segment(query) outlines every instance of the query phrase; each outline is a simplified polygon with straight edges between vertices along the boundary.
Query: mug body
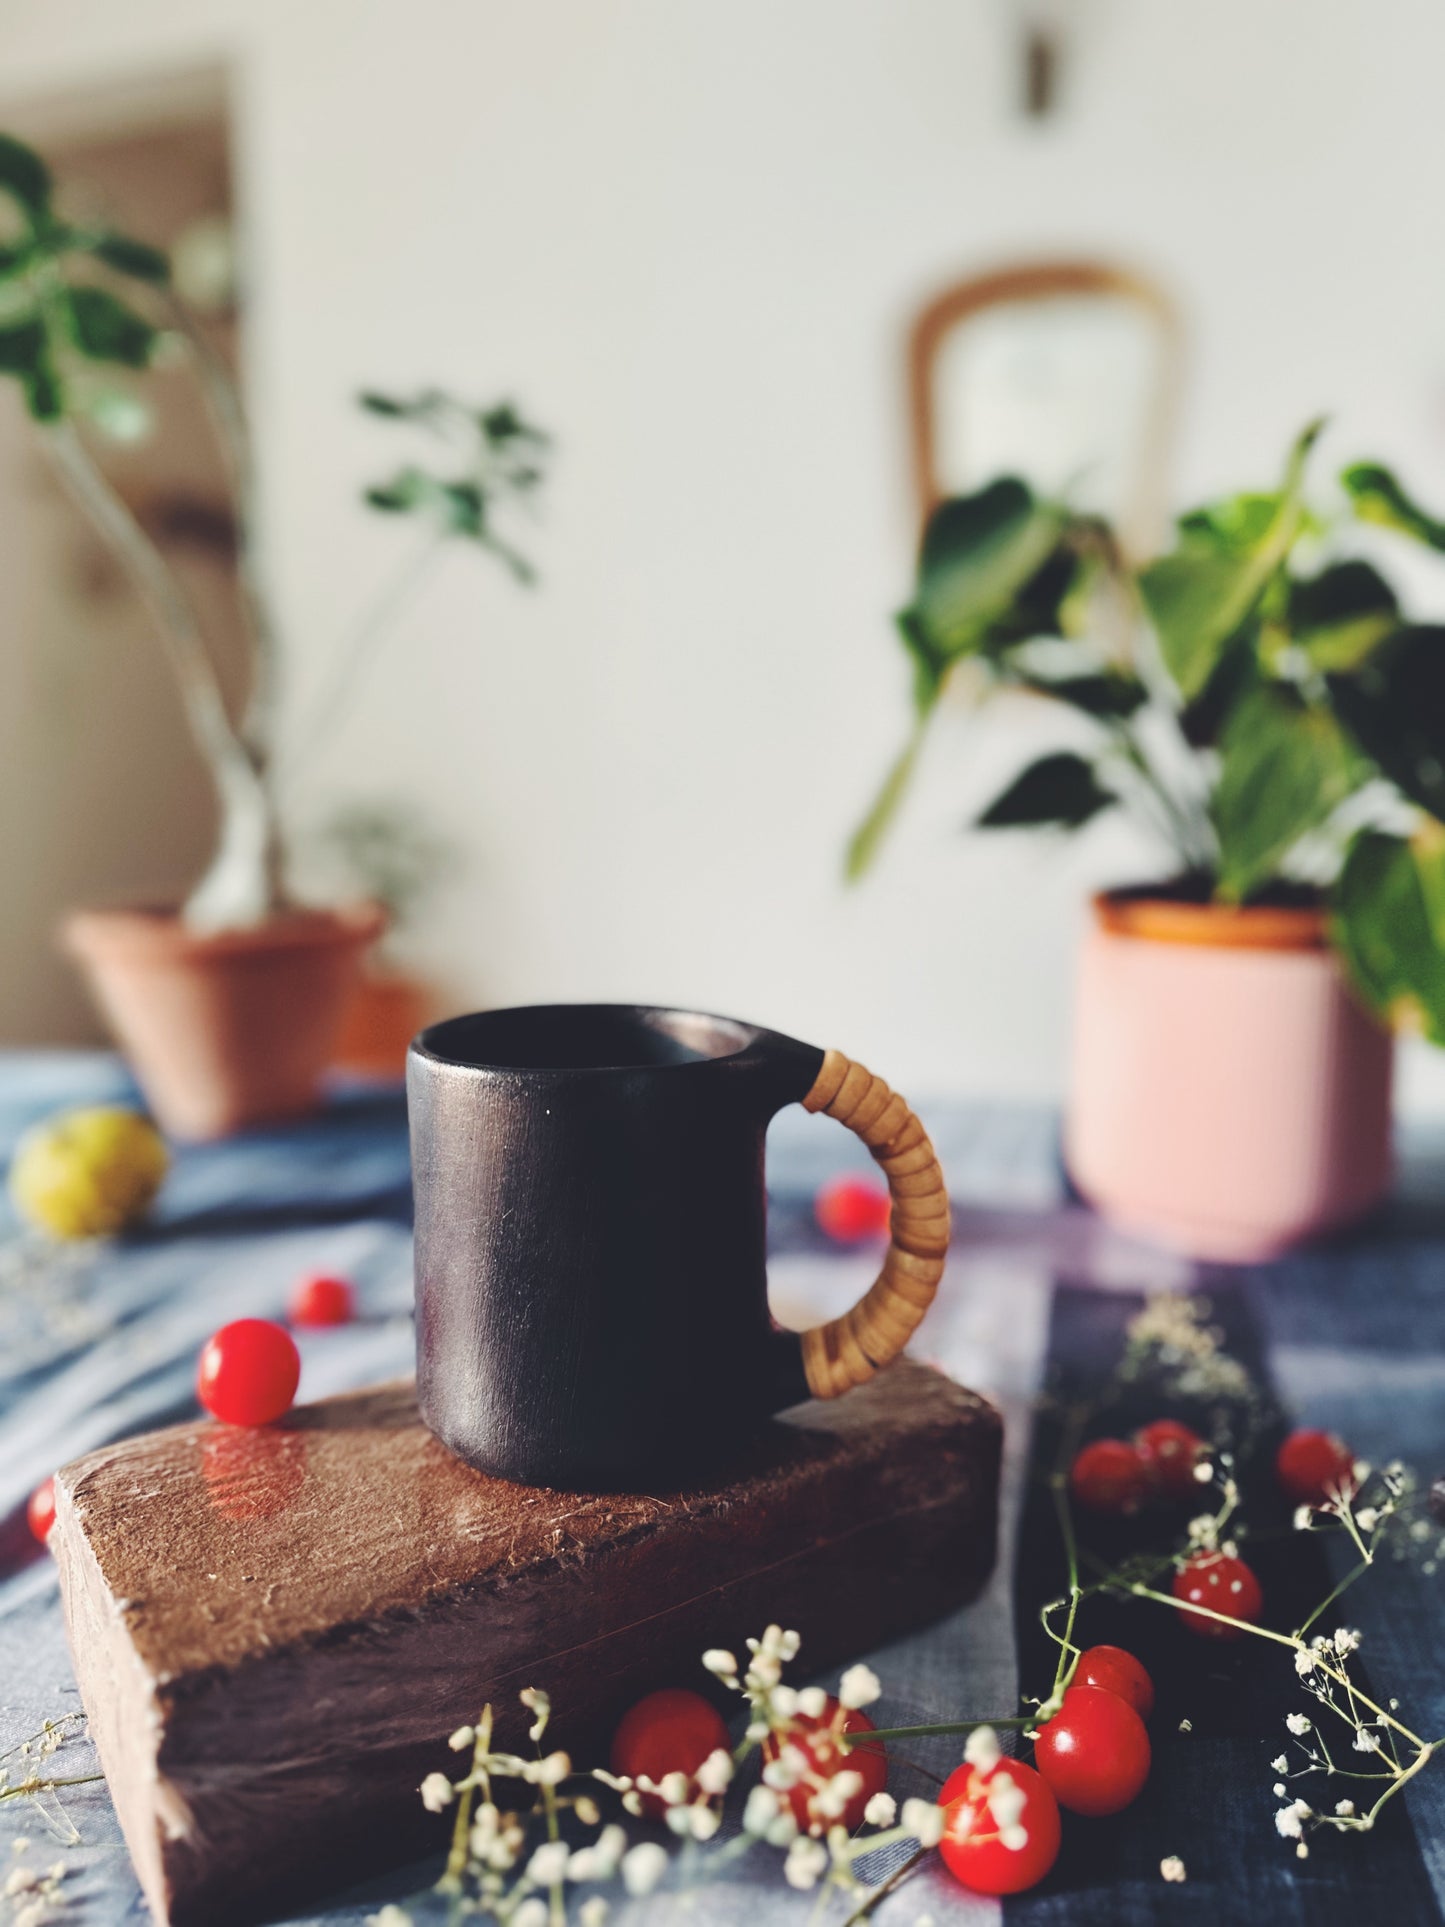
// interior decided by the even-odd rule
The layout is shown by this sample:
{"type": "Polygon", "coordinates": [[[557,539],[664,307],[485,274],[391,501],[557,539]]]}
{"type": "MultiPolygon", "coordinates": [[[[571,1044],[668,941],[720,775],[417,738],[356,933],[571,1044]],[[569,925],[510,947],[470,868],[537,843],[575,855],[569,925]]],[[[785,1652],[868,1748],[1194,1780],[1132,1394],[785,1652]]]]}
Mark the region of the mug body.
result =
{"type": "Polygon", "coordinates": [[[731,1019],[639,1006],[541,1006],[458,1017],[421,1032],[408,1053],[408,1097],[416,1207],[416,1300],[419,1401],[425,1422],[458,1455],[486,1472],[528,1484],[604,1491],[688,1476],[765,1413],[804,1395],[794,1341],[780,1341],[768,1318],[765,1261],[764,1135],[771,1115],[809,1090],[823,1053],[731,1019]]]}
{"type": "Polygon", "coordinates": [[[1122,895],[1098,900],[1081,955],[1065,1154],[1070,1176],[1084,1197],[1112,1220],[1198,1258],[1256,1262],[1361,1216],[1380,1200],[1389,1184],[1392,1039],[1356,999],[1327,940],[1324,919],[1315,912],[1149,902],[1122,895]]]}

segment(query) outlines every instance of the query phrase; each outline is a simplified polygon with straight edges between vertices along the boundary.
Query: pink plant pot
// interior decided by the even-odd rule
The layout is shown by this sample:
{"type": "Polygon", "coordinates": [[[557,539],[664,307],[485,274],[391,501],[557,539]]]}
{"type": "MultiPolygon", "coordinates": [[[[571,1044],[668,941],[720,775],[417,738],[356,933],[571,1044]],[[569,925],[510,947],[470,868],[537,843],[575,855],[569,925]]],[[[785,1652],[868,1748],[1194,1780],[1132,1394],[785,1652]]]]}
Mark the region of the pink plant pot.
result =
{"type": "Polygon", "coordinates": [[[1324,916],[1312,910],[1232,909],[1118,895],[1097,898],[1081,958],[1065,1154],[1071,1177],[1082,1195],[1107,1218],[1197,1258],[1243,1262],[1266,1259],[1314,1235],[1357,1219],[1379,1201],[1389,1186],[1393,1038],[1356,1000],[1327,941],[1324,916]]]}

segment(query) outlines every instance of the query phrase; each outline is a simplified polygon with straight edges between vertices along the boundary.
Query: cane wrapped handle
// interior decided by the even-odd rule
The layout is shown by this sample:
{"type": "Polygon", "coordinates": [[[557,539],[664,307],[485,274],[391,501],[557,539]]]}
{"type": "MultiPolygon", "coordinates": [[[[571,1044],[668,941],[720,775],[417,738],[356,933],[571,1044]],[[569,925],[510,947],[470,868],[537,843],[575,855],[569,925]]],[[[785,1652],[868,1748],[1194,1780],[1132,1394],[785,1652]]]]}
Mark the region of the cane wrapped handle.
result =
{"type": "Polygon", "coordinates": [[[810,1112],[823,1111],[859,1135],[887,1177],[892,1205],[890,1248],[880,1274],[864,1297],[845,1315],[802,1335],[803,1362],[809,1388],[815,1398],[830,1398],[864,1383],[899,1354],[928,1310],[942,1276],[951,1228],[945,1178],[925,1129],[904,1098],[860,1064],[830,1048],[803,1105],[810,1112]]]}

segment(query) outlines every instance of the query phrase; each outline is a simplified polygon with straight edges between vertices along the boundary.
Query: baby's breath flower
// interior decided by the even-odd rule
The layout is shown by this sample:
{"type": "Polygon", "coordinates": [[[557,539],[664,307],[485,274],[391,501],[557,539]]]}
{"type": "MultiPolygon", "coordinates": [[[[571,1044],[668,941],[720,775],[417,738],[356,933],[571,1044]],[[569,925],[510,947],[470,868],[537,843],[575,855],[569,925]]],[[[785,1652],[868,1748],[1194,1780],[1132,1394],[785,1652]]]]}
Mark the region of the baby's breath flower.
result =
{"type": "Polygon", "coordinates": [[[731,1756],[724,1748],[717,1748],[698,1767],[695,1777],[699,1790],[710,1796],[718,1796],[725,1793],[734,1776],[734,1764],[731,1756]]]}
{"type": "Polygon", "coordinates": [[[548,1909],[546,1903],[535,1895],[522,1900],[511,1916],[511,1927],[547,1927],[548,1909]]]}
{"type": "Polygon", "coordinates": [[[569,1777],[572,1771],[571,1757],[564,1751],[558,1750],[538,1761],[527,1763],[523,1777],[530,1783],[551,1787],[559,1785],[569,1777]]]}
{"type": "Polygon", "coordinates": [[[763,1835],[779,1811],[779,1802],[773,1790],[766,1785],[756,1785],[751,1789],[746,1802],[742,1818],[742,1830],[750,1836],[763,1835]]]}
{"type": "Polygon", "coordinates": [[[813,1719],[821,1719],[826,1712],[828,1696],[822,1687],[809,1687],[801,1690],[797,1696],[797,1711],[806,1717],[813,1719]]]}
{"type": "Polygon", "coordinates": [[[1160,1861],[1160,1875],[1166,1883],[1176,1884],[1184,1882],[1186,1878],[1185,1864],[1178,1855],[1169,1855],[1160,1861]]]}
{"type": "Polygon", "coordinates": [[[683,1809],[688,1819],[688,1830],[694,1840],[705,1842],[713,1837],[718,1831],[721,1821],[720,1813],[710,1805],[699,1803],[683,1809]]]}
{"type": "Polygon", "coordinates": [[[688,1776],[680,1771],[674,1771],[665,1775],[654,1789],[667,1807],[680,1806],[690,1798],[691,1787],[688,1776]]]}
{"type": "Polygon", "coordinates": [[[1309,1858],[1309,1848],[1302,1839],[1295,1848],[1296,1858],[1303,1860],[1309,1858]]]}
{"type": "Polygon", "coordinates": [[[880,1828],[886,1828],[892,1826],[897,1814],[896,1804],[892,1796],[885,1792],[877,1792],[870,1798],[864,1810],[864,1819],[869,1825],[880,1828]]]}
{"type": "Polygon", "coordinates": [[[790,1806],[783,1806],[768,1826],[764,1837],[767,1843],[776,1848],[788,1847],[797,1835],[799,1830],[790,1806]]]}
{"type": "Polygon", "coordinates": [[[1311,1529],[1314,1515],[1313,1508],[1305,1503],[1296,1508],[1293,1517],[1294,1530],[1307,1531],[1311,1529]]]}
{"type": "Polygon", "coordinates": [[[975,1728],[967,1737],[964,1748],[964,1760],[980,1772],[988,1773],[998,1764],[1001,1754],[996,1732],[992,1727],[985,1725],[975,1728]]]}
{"type": "Polygon", "coordinates": [[[608,1916],[610,1909],[608,1901],[600,1895],[594,1895],[585,1900],[579,1909],[578,1916],[579,1927],[602,1927],[608,1916]]]}
{"type": "Polygon", "coordinates": [[[1303,1821],[1311,1816],[1311,1810],[1304,1800],[1297,1800],[1276,1811],[1274,1818],[1276,1829],[1282,1838],[1291,1839],[1301,1839],[1303,1821]]]}
{"type": "Polygon", "coordinates": [[[1358,1631],[1343,1627],[1336,1630],[1333,1641],[1336,1652],[1343,1657],[1359,1648],[1362,1638],[1358,1631]]]}
{"type": "Polygon", "coordinates": [[[565,1841],[546,1841],[534,1850],[528,1863],[527,1872],[531,1880],[540,1886],[550,1886],[562,1881],[566,1877],[570,1858],[570,1851],[565,1841]]]}
{"type": "Polygon", "coordinates": [[[550,1697],[544,1690],[530,1687],[520,1693],[519,1698],[522,1705],[534,1713],[534,1720],[529,1730],[529,1737],[534,1743],[540,1741],[550,1718],[550,1697]]]}
{"type": "Polygon", "coordinates": [[[464,1750],[473,1745],[475,1737],[474,1730],[471,1726],[464,1725],[455,1730],[449,1737],[448,1744],[451,1750],[459,1752],[464,1750]]]}
{"type": "Polygon", "coordinates": [[[1306,1648],[1301,1648],[1296,1651],[1294,1662],[1296,1672],[1302,1677],[1309,1675],[1314,1669],[1316,1662],[1315,1656],[1311,1650],[1306,1648]]]}
{"type": "Polygon", "coordinates": [[[574,1811],[579,1822],[590,1827],[598,1825],[601,1817],[600,1810],[595,1802],[588,1796],[579,1796],[574,1803],[574,1811]]]}
{"type": "Polygon", "coordinates": [[[454,1789],[449,1779],[441,1772],[432,1772],[425,1777],[420,1788],[421,1799],[428,1812],[439,1813],[450,1804],[454,1796],[454,1789]]]}
{"type": "Polygon", "coordinates": [[[771,1710],[775,1719],[786,1721],[792,1719],[798,1711],[798,1694],[790,1687],[780,1683],[771,1690],[771,1710]]]}
{"type": "Polygon", "coordinates": [[[1286,1755],[1280,1754],[1271,1762],[1272,1770],[1278,1773],[1284,1773],[1288,1767],[1288,1761],[1286,1755]]]}
{"type": "Polygon", "coordinates": [[[1365,1753],[1374,1753],[1380,1751],[1380,1742],[1376,1735],[1367,1728],[1361,1727],[1356,1733],[1353,1743],[1353,1749],[1365,1753]]]}
{"type": "Polygon", "coordinates": [[[882,1686],[876,1674],[867,1665],[859,1663],[849,1668],[842,1676],[838,1695],[841,1705],[850,1709],[860,1709],[873,1703],[881,1696],[882,1686]]]}
{"type": "Polygon", "coordinates": [[[1193,1476],[1196,1481],[1202,1484],[1210,1483],[1215,1476],[1214,1467],[1208,1460],[1201,1460],[1193,1467],[1193,1476]]]}
{"type": "Polygon", "coordinates": [[[821,1842],[800,1835],[790,1846],[784,1866],[784,1876],[789,1885],[800,1891],[810,1891],[828,1866],[828,1852],[821,1842]]]}
{"type": "Polygon", "coordinates": [[[1311,1722],[1309,1718],[1301,1713],[1295,1712],[1287,1715],[1285,1722],[1289,1731],[1296,1736],[1300,1736],[1310,1730],[1311,1722]]]}
{"type": "Polygon", "coordinates": [[[1352,1816],[1356,1813],[1355,1803],[1347,1798],[1337,1802],[1334,1811],[1336,1815],[1344,1817],[1352,1816]]]}
{"type": "Polygon", "coordinates": [[[834,1820],[841,1819],[849,1803],[863,1791],[863,1780],[860,1773],[850,1769],[832,1775],[823,1786],[813,1793],[809,1803],[810,1813],[819,1820],[834,1820]]]}
{"type": "Polygon", "coordinates": [[[995,1775],[989,1783],[986,1803],[991,1816],[1001,1831],[1006,1831],[1020,1822],[1026,1801],[1024,1790],[1009,1775],[995,1775]]]}
{"type": "Polygon", "coordinates": [[[412,1927],[412,1917],[398,1906],[389,1902],[376,1913],[366,1917],[366,1927],[412,1927]]]}
{"type": "Polygon", "coordinates": [[[1287,1788],[1283,1781],[1277,1781],[1272,1788],[1273,1796],[1277,1798],[1284,1798],[1287,1793],[1287,1788]]]}
{"type": "Polygon", "coordinates": [[[934,1801],[918,1798],[910,1798],[904,1802],[901,1812],[901,1823],[925,1850],[936,1846],[942,1837],[946,1818],[945,1810],[934,1801]]]}
{"type": "Polygon", "coordinates": [[[644,1897],[655,1889],[666,1872],[668,1863],[666,1850],[655,1842],[642,1842],[630,1849],[622,1858],[621,1869],[624,1885],[629,1895],[636,1897],[644,1897]]]}
{"type": "Polygon", "coordinates": [[[1182,1733],[1187,1733],[1192,1731],[1192,1721],[1186,1717],[1180,1720],[1178,1727],[1178,1731],[1182,1733]]]}
{"type": "Polygon", "coordinates": [[[735,1678],[738,1670],[737,1661],[733,1653],[725,1649],[709,1649],[703,1653],[701,1662],[704,1668],[719,1678],[735,1678]]]}

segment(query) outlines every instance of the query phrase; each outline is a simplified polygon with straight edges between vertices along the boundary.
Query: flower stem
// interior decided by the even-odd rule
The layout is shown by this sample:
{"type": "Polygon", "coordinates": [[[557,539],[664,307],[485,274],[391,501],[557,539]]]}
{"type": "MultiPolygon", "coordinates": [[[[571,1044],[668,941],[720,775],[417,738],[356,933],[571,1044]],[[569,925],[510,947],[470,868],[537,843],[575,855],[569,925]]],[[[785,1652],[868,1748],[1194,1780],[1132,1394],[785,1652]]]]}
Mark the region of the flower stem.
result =
{"type": "Polygon", "coordinates": [[[1034,1724],[1034,1717],[1022,1717],[984,1717],[961,1722],[951,1722],[900,1727],[892,1729],[879,1729],[855,1735],[845,1733],[839,1736],[845,1747],[865,1746],[869,1743],[916,1737],[950,1736],[967,1734],[982,1726],[1019,1730],[1034,1724]]]}
{"type": "Polygon", "coordinates": [[[924,1859],[927,1850],[920,1848],[903,1862],[849,1915],[843,1927],[855,1927],[872,1913],[875,1907],[905,1879],[924,1859]]]}

